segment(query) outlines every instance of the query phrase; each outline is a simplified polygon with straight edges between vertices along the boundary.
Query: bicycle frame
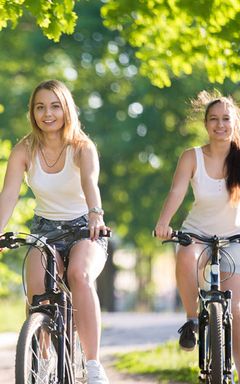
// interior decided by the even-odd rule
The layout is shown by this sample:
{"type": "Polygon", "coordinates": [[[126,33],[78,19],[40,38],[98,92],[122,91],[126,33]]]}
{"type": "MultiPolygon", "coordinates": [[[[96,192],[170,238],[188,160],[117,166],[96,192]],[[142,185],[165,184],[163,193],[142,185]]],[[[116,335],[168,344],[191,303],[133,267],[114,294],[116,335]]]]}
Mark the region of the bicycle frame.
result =
{"type": "Polygon", "coordinates": [[[163,241],[163,243],[170,242],[177,242],[183,246],[187,246],[193,243],[204,244],[212,250],[208,261],[210,267],[209,282],[209,287],[204,289],[198,287],[199,309],[198,313],[199,323],[199,335],[198,339],[199,349],[199,362],[200,374],[199,378],[200,382],[215,384],[224,384],[231,383],[232,377],[232,323],[231,302],[232,294],[231,290],[221,291],[220,259],[220,249],[232,242],[240,242],[240,234],[234,235],[227,238],[222,238],[215,236],[209,238],[188,232],[173,231],[172,239],[163,241]]]}
{"type": "MultiPolygon", "coordinates": [[[[50,245],[57,241],[66,238],[70,235],[72,242],[89,237],[90,233],[89,229],[78,226],[73,227],[67,225],[57,228],[57,232],[51,232],[51,238],[41,237],[31,234],[7,232],[7,233],[0,235],[0,248],[7,248],[11,249],[26,245],[35,247],[42,250],[45,253],[47,262],[44,282],[45,288],[45,293],[38,295],[34,295],[29,310],[29,316],[25,321],[21,329],[17,345],[16,358],[16,364],[15,368],[17,384],[25,384],[29,377],[31,384],[35,383],[38,378],[39,371],[45,375],[46,368],[43,360],[48,361],[48,352],[54,352],[55,360],[52,367],[49,361],[50,374],[54,381],[59,384],[73,384],[75,381],[75,376],[76,370],[82,383],[86,378],[83,360],[80,365],[81,356],[76,360],[76,333],[73,318],[73,313],[71,293],[67,286],[67,282],[60,278],[57,272],[55,256],[55,248],[50,245]],[[64,232],[58,232],[60,228],[64,232]],[[24,238],[20,237],[24,234],[24,238]]],[[[101,230],[99,236],[111,237],[111,231],[107,229],[107,232],[101,230]]],[[[64,275],[66,278],[67,259],[64,262],[64,275]]]]}
{"type": "Polygon", "coordinates": [[[222,292],[220,286],[220,249],[224,242],[215,235],[211,247],[210,267],[209,280],[209,289],[199,289],[199,358],[200,378],[206,376],[208,377],[211,373],[211,367],[209,364],[208,348],[206,346],[208,342],[206,333],[206,329],[209,327],[210,317],[209,307],[210,303],[220,303],[222,310],[222,324],[224,332],[224,350],[223,363],[224,361],[223,370],[223,377],[230,380],[231,379],[232,361],[232,323],[231,304],[232,292],[229,290],[222,292]]]}
{"type": "Polygon", "coordinates": [[[71,342],[73,335],[73,312],[71,298],[71,293],[67,288],[62,286],[60,291],[57,282],[57,276],[56,261],[53,248],[49,246],[44,246],[44,251],[47,257],[47,261],[44,284],[45,284],[45,293],[33,296],[32,303],[29,309],[30,314],[38,312],[42,312],[50,315],[54,320],[55,327],[54,332],[58,332],[59,337],[58,350],[58,378],[64,382],[65,378],[65,373],[64,369],[65,365],[66,346],[68,349],[69,356],[72,356],[72,346],[71,342]],[[44,303],[47,301],[49,302],[48,304],[44,303]]]}

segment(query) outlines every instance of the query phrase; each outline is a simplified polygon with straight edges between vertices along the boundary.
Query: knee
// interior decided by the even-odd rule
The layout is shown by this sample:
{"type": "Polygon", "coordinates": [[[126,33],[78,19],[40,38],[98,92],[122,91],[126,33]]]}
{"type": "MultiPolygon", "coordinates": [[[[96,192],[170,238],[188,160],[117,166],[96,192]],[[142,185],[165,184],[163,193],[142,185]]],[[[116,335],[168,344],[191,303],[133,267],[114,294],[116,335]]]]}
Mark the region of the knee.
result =
{"type": "Polygon", "coordinates": [[[71,290],[72,288],[78,287],[79,289],[88,288],[91,286],[91,280],[88,272],[86,271],[73,270],[69,270],[68,273],[68,282],[71,290]]]}

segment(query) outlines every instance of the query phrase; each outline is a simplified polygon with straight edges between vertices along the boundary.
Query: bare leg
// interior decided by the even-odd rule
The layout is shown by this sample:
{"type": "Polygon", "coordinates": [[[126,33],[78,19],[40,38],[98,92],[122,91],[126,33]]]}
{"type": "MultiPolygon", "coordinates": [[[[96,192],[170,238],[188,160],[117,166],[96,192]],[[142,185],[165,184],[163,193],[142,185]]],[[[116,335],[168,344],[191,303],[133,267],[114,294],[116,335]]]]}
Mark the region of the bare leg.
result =
{"type": "MultiPolygon", "coordinates": [[[[192,318],[197,317],[198,302],[197,271],[197,260],[202,250],[202,245],[191,245],[186,247],[180,246],[177,252],[176,259],[176,275],[177,285],[182,302],[188,318],[192,318]]],[[[202,282],[202,267],[204,263],[203,259],[200,265],[199,278],[202,282]]]]}
{"type": "MultiPolygon", "coordinates": [[[[44,293],[44,281],[45,271],[44,266],[46,266],[46,262],[40,251],[36,248],[32,248],[29,252],[27,258],[26,272],[27,290],[28,300],[31,304],[33,295],[40,294],[44,293]]],[[[61,259],[58,253],[56,253],[58,270],[61,276],[63,269],[63,264],[61,259]]]]}
{"type": "MultiPolygon", "coordinates": [[[[240,315],[240,274],[236,274],[228,280],[222,283],[222,288],[224,291],[228,289],[232,290],[233,295],[232,296],[232,304],[233,324],[233,352],[235,365],[238,373],[238,377],[240,378],[240,331],[239,327],[240,315]]],[[[224,276],[224,273],[221,274],[224,276]]]]}
{"type": "Polygon", "coordinates": [[[76,324],[87,360],[99,360],[99,352],[101,328],[101,314],[99,301],[95,287],[95,281],[97,277],[101,272],[104,266],[106,259],[105,254],[100,245],[89,240],[84,240],[77,243],[72,249],[69,256],[68,279],[73,298],[74,315],[76,324]]]}
{"type": "MultiPolygon", "coordinates": [[[[45,271],[44,267],[46,267],[46,262],[45,258],[38,249],[33,248],[28,252],[26,273],[27,287],[28,302],[26,306],[26,313],[28,313],[29,304],[31,304],[33,295],[37,294],[41,294],[45,292],[44,281],[45,271]]],[[[48,359],[48,349],[50,340],[48,334],[42,331],[40,337],[41,354],[44,359],[48,359]]],[[[57,260],[58,270],[61,276],[63,269],[62,261],[57,253],[57,260]]],[[[48,303],[48,301],[45,302],[48,303]]]]}

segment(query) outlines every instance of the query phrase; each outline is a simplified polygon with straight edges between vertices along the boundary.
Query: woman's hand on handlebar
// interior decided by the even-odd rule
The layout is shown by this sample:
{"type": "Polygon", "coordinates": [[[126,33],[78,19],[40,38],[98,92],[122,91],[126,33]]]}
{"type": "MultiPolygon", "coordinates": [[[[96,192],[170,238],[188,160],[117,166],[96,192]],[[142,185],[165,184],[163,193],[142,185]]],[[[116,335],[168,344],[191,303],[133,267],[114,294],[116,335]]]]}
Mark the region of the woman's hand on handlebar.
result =
{"type": "Polygon", "coordinates": [[[160,239],[171,239],[173,230],[169,225],[162,223],[158,222],[155,228],[155,236],[159,238],[160,239]]]}
{"type": "Polygon", "coordinates": [[[89,222],[90,238],[91,240],[95,240],[99,237],[99,233],[101,229],[103,231],[103,235],[107,235],[107,231],[111,229],[110,228],[106,226],[101,215],[97,214],[91,214],[93,215],[89,215],[89,222]]]}

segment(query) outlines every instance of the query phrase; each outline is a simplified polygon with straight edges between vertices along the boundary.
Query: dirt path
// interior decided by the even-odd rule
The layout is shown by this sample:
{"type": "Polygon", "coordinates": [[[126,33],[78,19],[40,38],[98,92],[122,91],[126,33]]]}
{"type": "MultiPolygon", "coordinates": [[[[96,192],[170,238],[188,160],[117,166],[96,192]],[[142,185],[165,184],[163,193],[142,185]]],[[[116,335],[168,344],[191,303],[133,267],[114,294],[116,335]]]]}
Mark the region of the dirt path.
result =
{"type": "Polygon", "coordinates": [[[158,383],[155,379],[147,378],[144,376],[124,374],[114,369],[115,355],[117,353],[122,353],[137,350],[150,349],[169,339],[175,339],[177,336],[177,330],[184,321],[184,314],[160,313],[117,313],[109,314],[103,314],[103,321],[104,327],[102,335],[102,343],[101,354],[102,362],[107,372],[111,384],[134,384],[138,383],[149,384],[158,383]]]}

